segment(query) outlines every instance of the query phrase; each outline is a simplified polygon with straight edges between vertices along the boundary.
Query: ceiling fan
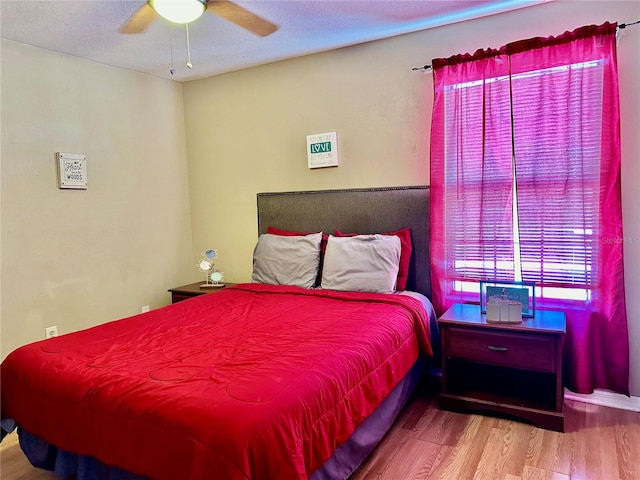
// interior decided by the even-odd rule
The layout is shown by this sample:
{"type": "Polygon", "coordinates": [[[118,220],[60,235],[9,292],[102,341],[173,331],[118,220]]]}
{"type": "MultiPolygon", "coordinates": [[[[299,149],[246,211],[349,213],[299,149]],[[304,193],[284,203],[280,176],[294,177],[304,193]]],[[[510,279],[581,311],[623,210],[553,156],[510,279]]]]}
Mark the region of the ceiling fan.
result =
{"type": "Polygon", "coordinates": [[[119,32],[127,34],[137,34],[145,31],[158,15],[174,23],[180,23],[187,24],[199,18],[205,10],[215,14],[257,35],[264,37],[276,31],[278,27],[274,24],[228,0],[147,0],[145,4],[138,10],[120,27],[119,32]]]}

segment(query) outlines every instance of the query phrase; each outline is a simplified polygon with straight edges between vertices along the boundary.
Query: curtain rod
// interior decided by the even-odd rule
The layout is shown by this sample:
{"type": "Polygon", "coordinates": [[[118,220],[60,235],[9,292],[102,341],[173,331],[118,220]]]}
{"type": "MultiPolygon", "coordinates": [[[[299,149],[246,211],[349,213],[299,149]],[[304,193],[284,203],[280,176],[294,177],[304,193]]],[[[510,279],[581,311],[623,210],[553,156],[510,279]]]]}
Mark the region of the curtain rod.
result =
{"type": "MultiPolygon", "coordinates": [[[[617,27],[617,31],[619,31],[629,26],[640,24],[640,20],[637,20],[637,21],[629,23],[623,23],[618,25],[617,27]]],[[[421,67],[414,67],[410,70],[415,71],[424,71],[431,70],[433,66],[429,65],[425,65],[421,67]]]]}

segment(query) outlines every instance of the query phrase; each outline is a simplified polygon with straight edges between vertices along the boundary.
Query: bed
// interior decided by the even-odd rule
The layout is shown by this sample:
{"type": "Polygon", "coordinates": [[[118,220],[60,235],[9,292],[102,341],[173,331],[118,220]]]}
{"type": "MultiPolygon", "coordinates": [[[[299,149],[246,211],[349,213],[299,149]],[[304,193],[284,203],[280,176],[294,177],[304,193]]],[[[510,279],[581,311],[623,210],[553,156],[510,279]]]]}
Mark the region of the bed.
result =
{"type": "MultiPolygon", "coordinates": [[[[347,478],[380,440],[406,402],[423,371],[425,359],[432,354],[431,340],[435,319],[427,299],[430,293],[428,238],[429,191],[427,186],[258,194],[258,252],[275,241],[277,255],[282,244],[306,249],[311,242],[322,260],[322,245],[328,283],[334,270],[352,262],[336,261],[338,249],[384,245],[399,262],[401,258],[401,235],[372,235],[410,230],[412,250],[405,261],[404,293],[373,292],[341,287],[345,272],[335,275],[337,288],[316,288],[278,281],[242,284],[136,316],[22,347],[9,355],[2,365],[2,427],[9,431],[17,423],[22,447],[32,464],[81,480],[90,478],[117,479],[292,479],[333,480],[347,478]],[[327,238],[316,232],[341,233],[327,238]]],[[[389,273],[395,285],[401,283],[399,267],[389,273]]],[[[263,257],[254,252],[254,276],[263,257]]],[[[326,286],[320,275],[314,281],[326,286]]]]}

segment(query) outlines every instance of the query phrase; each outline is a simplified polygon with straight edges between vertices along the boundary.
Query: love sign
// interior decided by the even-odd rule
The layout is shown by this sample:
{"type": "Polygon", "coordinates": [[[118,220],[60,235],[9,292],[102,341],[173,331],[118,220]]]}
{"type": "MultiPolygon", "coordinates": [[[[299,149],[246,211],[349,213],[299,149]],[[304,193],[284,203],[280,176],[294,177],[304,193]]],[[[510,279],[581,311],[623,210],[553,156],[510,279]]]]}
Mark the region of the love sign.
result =
{"type": "Polygon", "coordinates": [[[337,141],[337,136],[336,132],[327,132],[329,133],[316,134],[307,136],[307,145],[308,165],[309,169],[338,166],[337,141]]]}

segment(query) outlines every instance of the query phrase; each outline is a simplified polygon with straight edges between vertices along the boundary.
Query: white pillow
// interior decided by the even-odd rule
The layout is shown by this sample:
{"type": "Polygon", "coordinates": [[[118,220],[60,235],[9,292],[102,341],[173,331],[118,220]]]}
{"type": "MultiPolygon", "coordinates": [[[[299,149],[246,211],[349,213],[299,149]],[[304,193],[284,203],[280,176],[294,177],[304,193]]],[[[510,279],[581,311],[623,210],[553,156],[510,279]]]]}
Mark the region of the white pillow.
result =
{"type": "Polygon", "coordinates": [[[320,260],[320,245],[322,238],[322,232],[301,236],[285,236],[269,234],[261,234],[254,250],[253,259],[253,267],[252,282],[279,285],[293,285],[308,288],[313,287],[317,278],[320,260]]]}
{"type": "Polygon", "coordinates": [[[400,239],[396,236],[374,235],[360,235],[351,237],[341,237],[329,236],[325,253],[323,266],[321,288],[334,290],[388,293],[394,292],[399,268],[401,245],[400,239]]]}

